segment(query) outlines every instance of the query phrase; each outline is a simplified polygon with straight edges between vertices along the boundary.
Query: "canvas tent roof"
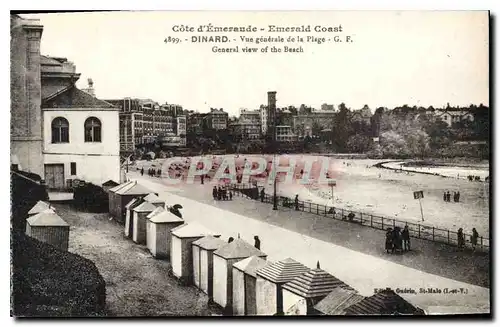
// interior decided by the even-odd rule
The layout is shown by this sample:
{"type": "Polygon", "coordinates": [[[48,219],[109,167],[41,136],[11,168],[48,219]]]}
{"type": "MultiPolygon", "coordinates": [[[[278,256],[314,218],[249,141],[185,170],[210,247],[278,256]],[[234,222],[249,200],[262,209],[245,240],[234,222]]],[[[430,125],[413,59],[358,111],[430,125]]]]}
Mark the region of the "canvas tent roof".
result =
{"type": "Polygon", "coordinates": [[[214,254],[226,259],[231,259],[244,258],[252,256],[260,256],[258,257],[266,256],[266,254],[256,248],[248,243],[240,239],[237,239],[230,243],[229,243],[215,251],[214,254]]]}
{"type": "Polygon", "coordinates": [[[150,212],[154,211],[157,207],[152,204],[148,202],[144,202],[142,203],[133,209],[133,211],[140,212],[150,212]]]}
{"type": "Polygon", "coordinates": [[[326,315],[345,315],[345,309],[359,302],[365,298],[356,292],[356,291],[340,287],[337,287],[331,292],[313,308],[317,310],[326,315]]]}
{"type": "Polygon", "coordinates": [[[111,192],[115,192],[121,189],[134,183],[134,181],[130,181],[123,183],[116,186],[108,190],[111,192]]]}
{"type": "Polygon", "coordinates": [[[116,194],[123,195],[144,195],[150,193],[151,193],[151,191],[145,187],[140,184],[137,183],[137,181],[133,181],[133,182],[115,191],[116,194]]]}
{"type": "Polygon", "coordinates": [[[132,200],[128,202],[125,206],[126,209],[130,209],[133,205],[143,200],[139,198],[133,198],[132,200]]]}
{"type": "Polygon", "coordinates": [[[145,202],[146,201],[152,203],[164,203],[165,201],[161,199],[154,193],[151,193],[144,197],[145,202]]]}
{"type": "Polygon", "coordinates": [[[266,260],[256,256],[252,256],[250,257],[242,260],[234,264],[233,266],[237,269],[244,272],[245,273],[254,277],[256,277],[256,272],[257,270],[262,268],[268,264],[269,264],[266,260]]]}
{"type": "Polygon", "coordinates": [[[162,207],[158,207],[146,216],[148,217],[146,218],[150,219],[156,215],[166,210],[162,207]]]}
{"type": "Polygon", "coordinates": [[[215,250],[223,246],[227,243],[219,238],[215,237],[211,235],[208,235],[194,242],[193,241],[193,245],[199,246],[201,248],[207,250],[215,250]]]}
{"type": "Polygon", "coordinates": [[[199,224],[194,222],[188,224],[185,224],[181,226],[172,229],[172,235],[174,235],[177,237],[182,238],[201,237],[209,235],[218,236],[221,234],[216,234],[210,230],[199,224]]]}
{"type": "Polygon", "coordinates": [[[48,211],[44,212],[42,212],[35,215],[27,219],[27,223],[31,226],[52,226],[50,227],[59,226],[69,226],[69,224],[67,223],[54,212],[48,211]]]}
{"type": "Polygon", "coordinates": [[[393,314],[397,313],[400,314],[424,314],[423,310],[419,309],[415,307],[393,291],[394,290],[384,290],[362,300],[352,305],[346,309],[346,315],[370,315],[393,314]]]}
{"type": "Polygon", "coordinates": [[[298,276],[310,270],[311,269],[291,258],[287,258],[269,265],[257,271],[257,275],[258,275],[274,283],[286,283],[292,280],[298,276]]]}
{"type": "Polygon", "coordinates": [[[325,296],[327,295],[337,287],[344,287],[352,289],[348,285],[321,269],[316,268],[296,277],[291,281],[283,285],[283,288],[305,298],[311,298],[325,296]]]}
{"type": "MultiPolygon", "coordinates": [[[[158,223],[165,223],[180,222],[184,222],[184,220],[169,211],[162,208],[156,208],[159,209],[164,209],[150,218],[149,218],[151,222],[158,223]]],[[[147,216],[149,217],[151,214],[147,216]]]]}
{"type": "Polygon", "coordinates": [[[51,208],[49,203],[43,201],[39,201],[29,210],[28,214],[31,215],[39,213],[51,208]]]}

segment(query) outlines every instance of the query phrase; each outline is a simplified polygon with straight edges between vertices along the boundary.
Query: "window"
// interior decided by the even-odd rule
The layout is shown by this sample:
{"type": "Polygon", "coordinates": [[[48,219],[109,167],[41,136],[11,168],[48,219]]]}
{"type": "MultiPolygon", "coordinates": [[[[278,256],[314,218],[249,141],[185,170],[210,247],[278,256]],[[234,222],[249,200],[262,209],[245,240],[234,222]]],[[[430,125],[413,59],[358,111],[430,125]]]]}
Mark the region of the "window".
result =
{"type": "Polygon", "coordinates": [[[84,125],[85,129],[85,142],[101,142],[101,124],[100,120],[94,117],[91,117],[86,120],[84,125]]]}
{"type": "Polygon", "coordinates": [[[52,143],[69,143],[69,124],[67,120],[62,117],[58,117],[53,120],[51,125],[52,131],[52,143]]]}
{"type": "Polygon", "coordinates": [[[70,167],[70,174],[72,175],[76,175],[76,162],[71,162],[70,167]]]}

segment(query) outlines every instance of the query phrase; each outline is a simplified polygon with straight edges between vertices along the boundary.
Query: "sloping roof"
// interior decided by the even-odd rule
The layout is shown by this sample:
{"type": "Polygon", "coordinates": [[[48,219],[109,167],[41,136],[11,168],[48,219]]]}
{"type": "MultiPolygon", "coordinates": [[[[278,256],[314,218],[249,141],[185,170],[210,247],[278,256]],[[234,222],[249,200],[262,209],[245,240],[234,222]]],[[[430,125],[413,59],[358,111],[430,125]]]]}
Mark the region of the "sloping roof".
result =
{"type": "Polygon", "coordinates": [[[113,186],[113,187],[118,185],[120,184],[112,180],[109,180],[105,182],[101,185],[104,186],[113,186]]]}
{"type": "Polygon", "coordinates": [[[256,271],[264,267],[270,263],[266,261],[266,260],[256,256],[252,256],[250,257],[242,260],[234,264],[233,263],[233,267],[245,273],[254,277],[256,277],[256,271]]]}
{"type": "Polygon", "coordinates": [[[31,226],[52,226],[50,227],[59,226],[69,226],[69,224],[67,223],[54,212],[52,211],[46,211],[37,214],[27,219],[27,223],[31,226]]]}
{"type": "Polygon", "coordinates": [[[136,180],[130,183],[116,190],[115,193],[119,195],[145,195],[152,192],[148,189],[140,184],[138,184],[136,180]]]}
{"type": "Polygon", "coordinates": [[[347,315],[370,315],[393,314],[424,314],[423,310],[416,308],[401,297],[391,290],[384,290],[362,300],[352,305],[345,310],[347,315]]]}
{"type": "Polygon", "coordinates": [[[154,211],[157,207],[152,204],[148,202],[144,202],[142,203],[133,209],[133,211],[140,212],[150,212],[154,211]]]}
{"type": "Polygon", "coordinates": [[[257,256],[261,257],[267,255],[250,244],[240,239],[237,239],[230,243],[229,243],[215,251],[214,254],[226,259],[231,259],[244,258],[252,256],[257,256]]]}
{"type": "Polygon", "coordinates": [[[154,204],[159,203],[164,203],[165,201],[161,199],[154,193],[151,193],[144,197],[145,202],[146,201],[154,204]]]}
{"type": "Polygon", "coordinates": [[[53,97],[49,97],[44,100],[42,104],[42,108],[80,108],[84,109],[93,108],[98,108],[101,110],[108,110],[117,111],[120,109],[105,101],[98,99],[90,94],[79,89],[74,85],[72,86],[61,92],[53,97]]]}
{"type": "Polygon", "coordinates": [[[126,210],[127,209],[131,209],[134,205],[139,203],[139,201],[143,201],[139,198],[134,198],[129,202],[125,205],[126,210]]]}
{"type": "Polygon", "coordinates": [[[157,208],[147,215],[146,218],[150,219],[156,215],[166,210],[162,207],[157,207],[157,208]]]}
{"type": "Polygon", "coordinates": [[[352,289],[348,285],[321,269],[315,268],[295,278],[291,281],[283,285],[283,288],[293,293],[306,298],[313,298],[325,296],[327,295],[337,287],[344,287],[352,289]]]}
{"type": "Polygon", "coordinates": [[[310,270],[311,269],[302,264],[290,258],[285,259],[271,264],[264,268],[257,271],[257,275],[258,275],[274,283],[284,283],[288,282],[310,270]]]}
{"type": "Polygon", "coordinates": [[[124,183],[123,183],[116,186],[110,189],[109,188],[109,192],[115,192],[126,186],[130,185],[134,183],[134,181],[129,181],[124,183]]]}
{"type": "Polygon", "coordinates": [[[195,222],[190,222],[189,224],[185,224],[181,226],[175,228],[171,230],[172,234],[179,238],[204,237],[203,236],[210,235],[217,236],[220,234],[216,234],[210,230],[199,224],[195,222]]]}
{"type": "Polygon", "coordinates": [[[167,223],[180,222],[184,222],[184,220],[167,210],[163,209],[164,210],[154,215],[150,218],[150,221],[154,223],[167,223]]]}
{"type": "Polygon", "coordinates": [[[317,310],[326,315],[345,315],[345,309],[359,302],[365,298],[359,294],[355,291],[340,287],[337,287],[331,292],[313,308],[317,310]]]}
{"type": "Polygon", "coordinates": [[[223,246],[227,243],[219,238],[215,237],[211,235],[209,235],[193,242],[192,244],[206,250],[215,250],[223,246]]]}
{"type": "Polygon", "coordinates": [[[45,83],[42,83],[41,91],[42,99],[43,100],[45,100],[53,96],[56,96],[57,94],[61,94],[65,91],[72,87],[72,84],[59,84],[49,85],[45,83]]]}
{"type": "Polygon", "coordinates": [[[30,215],[39,213],[44,211],[48,209],[50,209],[50,204],[46,202],[42,201],[38,201],[29,211],[28,214],[30,215]]]}

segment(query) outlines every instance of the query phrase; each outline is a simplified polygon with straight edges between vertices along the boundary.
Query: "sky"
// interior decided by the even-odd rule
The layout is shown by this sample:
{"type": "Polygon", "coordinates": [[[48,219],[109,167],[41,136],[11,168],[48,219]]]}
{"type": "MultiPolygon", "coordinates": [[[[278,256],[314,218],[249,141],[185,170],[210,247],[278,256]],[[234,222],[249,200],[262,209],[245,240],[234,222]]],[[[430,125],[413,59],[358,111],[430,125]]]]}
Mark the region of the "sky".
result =
{"type": "Polygon", "coordinates": [[[210,107],[223,108],[231,114],[237,114],[240,108],[255,109],[267,102],[267,91],[277,91],[277,107],[306,104],[319,109],[322,103],[338,105],[343,102],[353,109],[360,109],[367,103],[372,110],[380,106],[392,108],[399,105],[444,107],[448,103],[452,105],[489,104],[489,56],[488,13],[479,11],[429,12],[310,11],[292,12],[126,12],[23,15],[29,18],[39,18],[44,27],[41,46],[41,54],[67,58],[74,63],[81,76],[77,86],[86,88],[88,77],[93,79],[97,97],[102,99],[137,98],[150,98],[161,103],[176,103],[186,108],[206,112],[210,107]],[[353,41],[340,43],[328,42],[322,44],[302,43],[304,53],[215,53],[211,51],[213,45],[224,47],[246,46],[239,40],[240,36],[304,36],[329,37],[350,35],[353,41]],[[248,33],[176,33],[171,30],[176,24],[196,27],[209,23],[219,26],[244,26],[251,25],[266,29],[268,25],[291,26],[342,26],[343,33],[248,33]],[[190,39],[192,35],[226,35],[235,40],[228,44],[191,43],[167,44],[163,40],[170,36],[190,39]]]}

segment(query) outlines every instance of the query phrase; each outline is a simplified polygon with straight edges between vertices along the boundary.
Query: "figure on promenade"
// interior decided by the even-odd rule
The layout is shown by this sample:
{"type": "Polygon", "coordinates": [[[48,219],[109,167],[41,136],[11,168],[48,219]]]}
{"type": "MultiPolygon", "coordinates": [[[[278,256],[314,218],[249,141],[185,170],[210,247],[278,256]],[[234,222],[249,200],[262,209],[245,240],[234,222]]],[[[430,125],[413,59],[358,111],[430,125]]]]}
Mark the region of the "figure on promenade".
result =
{"type": "Polygon", "coordinates": [[[259,250],[260,250],[261,244],[260,240],[258,236],[254,236],[254,247],[259,250]]]}
{"type": "Polygon", "coordinates": [[[399,227],[395,227],[392,232],[392,242],[393,244],[392,253],[403,250],[402,249],[402,240],[401,236],[400,229],[399,227]]]}
{"type": "Polygon", "coordinates": [[[229,191],[229,200],[232,201],[233,195],[231,191],[229,191]]]}
{"type": "Polygon", "coordinates": [[[201,183],[203,186],[204,182],[204,175],[201,175],[201,183]]]}
{"type": "Polygon", "coordinates": [[[464,249],[465,245],[465,241],[464,237],[463,230],[462,228],[459,228],[457,234],[457,244],[459,249],[462,250],[464,249]]]}
{"type": "Polygon", "coordinates": [[[222,190],[220,186],[218,188],[217,194],[217,198],[218,200],[222,200],[222,190]]]}
{"type": "Polygon", "coordinates": [[[142,167],[140,172],[142,177],[144,174],[144,168],[142,167]]]}
{"type": "Polygon", "coordinates": [[[260,196],[261,202],[264,202],[265,194],[264,189],[263,187],[260,193],[260,196]]]}
{"type": "Polygon", "coordinates": [[[299,204],[298,193],[295,197],[295,201],[294,199],[295,205],[295,210],[298,211],[299,209],[299,204]]]}
{"type": "Polygon", "coordinates": [[[214,186],[212,191],[213,199],[216,200],[217,200],[217,192],[218,194],[217,189],[217,188],[218,187],[214,186]]]}
{"type": "Polygon", "coordinates": [[[389,253],[390,250],[391,252],[393,247],[392,240],[392,228],[387,228],[386,233],[385,248],[387,253],[389,253]]]}
{"type": "Polygon", "coordinates": [[[457,199],[456,202],[460,202],[460,193],[458,190],[456,197],[457,195],[457,199]]]}
{"type": "Polygon", "coordinates": [[[405,226],[401,234],[403,242],[403,251],[410,251],[410,237],[408,225],[405,225],[405,226]]]}
{"type": "Polygon", "coordinates": [[[446,201],[449,202],[450,202],[451,196],[450,191],[447,191],[446,196],[446,201]]]}
{"type": "Polygon", "coordinates": [[[472,249],[475,250],[476,248],[479,236],[479,235],[476,229],[474,227],[472,230],[471,241],[472,249]]]}

